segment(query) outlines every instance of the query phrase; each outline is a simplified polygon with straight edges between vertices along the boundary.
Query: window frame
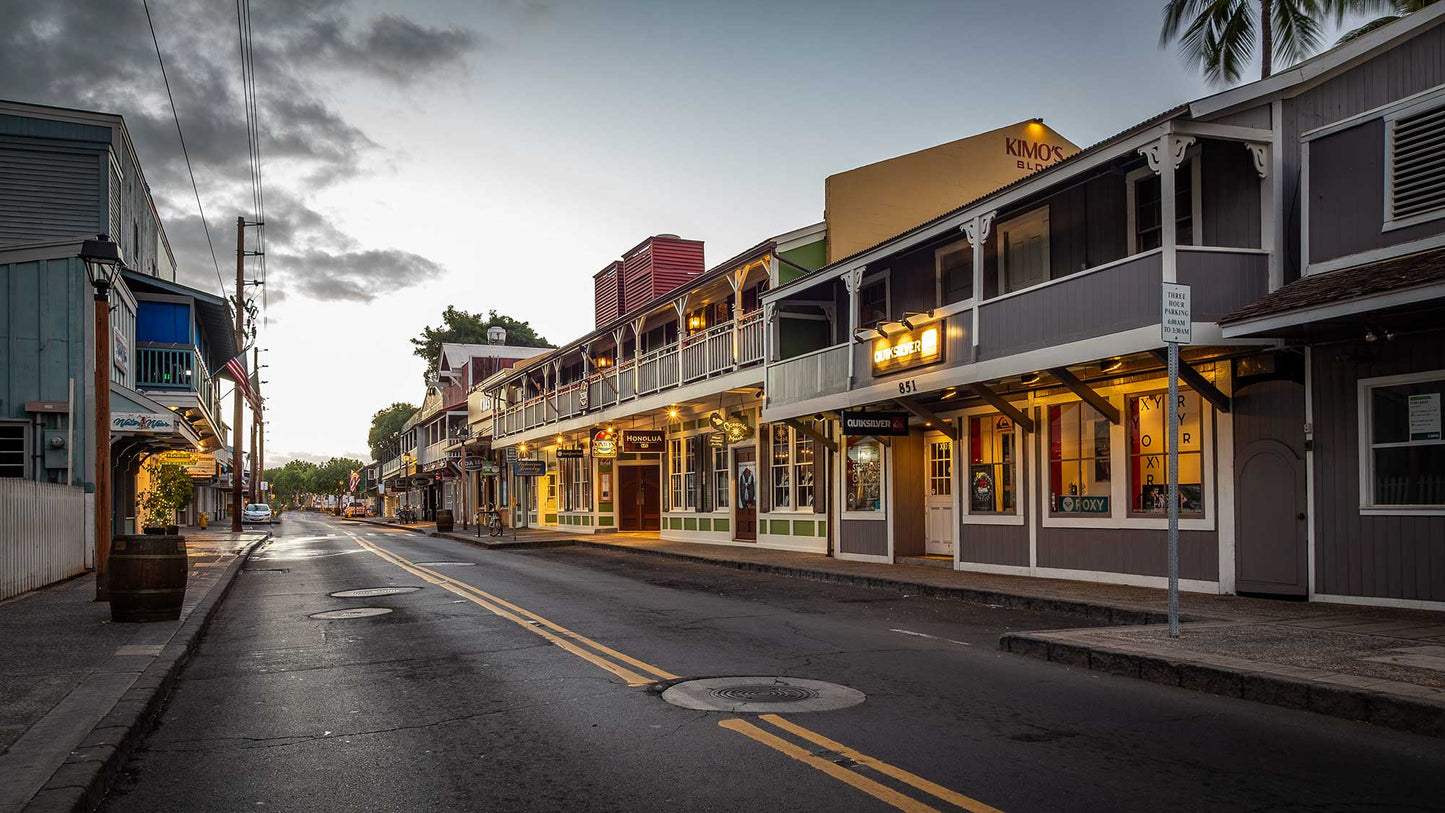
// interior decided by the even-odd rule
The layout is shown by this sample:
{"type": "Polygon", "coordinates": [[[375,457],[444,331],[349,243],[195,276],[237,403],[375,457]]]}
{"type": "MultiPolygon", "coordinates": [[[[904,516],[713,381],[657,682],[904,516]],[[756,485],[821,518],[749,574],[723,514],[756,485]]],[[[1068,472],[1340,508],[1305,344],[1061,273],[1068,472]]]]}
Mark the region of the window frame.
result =
{"type": "Polygon", "coordinates": [[[1053,280],[1051,257],[1051,213],[1049,204],[1043,204],[1013,216],[995,226],[997,279],[998,283],[998,296],[1015,293],[1044,285],[1053,280]],[[1034,220],[1040,220],[1043,224],[1044,260],[1043,279],[1036,283],[1012,289],[1007,286],[1008,274],[1007,254],[1005,239],[1006,233],[1034,220]]]}
{"type": "MultiPolygon", "coordinates": [[[[1179,386],[1179,394],[1191,393],[1198,400],[1200,417],[1199,425],[1200,437],[1200,448],[1198,452],[1181,452],[1181,454],[1200,454],[1200,492],[1201,510],[1197,512],[1178,512],[1182,529],[1186,521],[1198,522],[1210,519],[1214,514],[1209,510],[1212,499],[1211,483],[1213,472],[1211,462],[1214,456],[1213,436],[1209,428],[1212,423],[1213,406],[1200,394],[1187,386],[1179,386]]],[[[1124,471],[1124,516],[1128,519],[1168,523],[1168,512],[1157,513],[1136,511],[1133,507],[1133,494],[1132,469],[1130,465],[1129,436],[1130,406],[1131,400],[1157,395],[1168,398],[1168,388],[1154,387],[1124,393],[1123,400],[1122,421],[1124,432],[1122,448],[1124,471]]],[[[1165,482],[1166,488],[1168,483],[1167,461],[1168,449],[1167,445],[1159,455],[1165,458],[1165,482]]],[[[1167,414],[1164,419],[1167,433],[1167,414]]],[[[1154,455],[1139,455],[1145,457],[1154,455]]]]}
{"type": "Polygon", "coordinates": [[[769,513],[793,512],[795,493],[792,479],[794,458],[792,444],[793,429],[785,424],[775,423],[769,425],[768,461],[769,513]],[[784,452],[783,462],[779,463],[778,452],[779,442],[777,437],[780,430],[785,438],[782,444],[784,452]],[[779,470],[784,474],[783,485],[779,485],[779,470]],[[786,498],[782,500],[777,499],[780,493],[786,493],[786,498]]]}
{"type": "Polygon", "coordinates": [[[880,321],[886,321],[891,318],[892,310],[891,285],[891,269],[882,269],[882,270],[866,274],[859,283],[855,306],[858,311],[855,315],[856,323],[860,326],[870,325],[880,321]],[[865,321],[862,317],[863,302],[862,291],[880,282],[883,286],[884,294],[884,317],[880,320],[865,321]]]}
{"type": "Polygon", "coordinates": [[[731,448],[725,443],[719,447],[713,447],[709,439],[708,446],[710,454],[710,464],[712,468],[712,477],[709,486],[711,491],[712,503],[711,508],[713,512],[726,512],[730,510],[732,502],[731,465],[731,448]],[[721,460],[721,468],[718,467],[719,456],[721,460]]]}
{"type": "Polygon", "coordinates": [[[943,258],[947,255],[963,251],[968,251],[970,258],[969,273],[970,277],[969,288],[974,289],[972,252],[973,248],[967,239],[960,239],[936,248],[934,252],[935,296],[936,307],[940,308],[954,305],[965,306],[978,300],[978,290],[973,290],[971,296],[954,302],[946,301],[946,290],[944,281],[943,258]]]}
{"type": "MultiPolygon", "coordinates": [[[[1359,436],[1359,508],[1361,515],[1386,516],[1445,516],[1445,505],[1413,504],[1378,504],[1374,502],[1374,471],[1373,412],[1372,390],[1379,388],[1433,381],[1445,381],[1445,368],[1413,373],[1358,379],[1357,432],[1359,436]]],[[[1438,441],[1427,441],[1420,445],[1445,445],[1445,439],[1438,441]]],[[[1392,443],[1383,448],[1394,448],[1411,444],[1392,443]]]]}
{"type": "MultiPolygon", "coordinates": [[[[1198,143],[1187,148],[1183,161],[1190,166],[1191,198],[1191,242],[1176,245],[1203,246],[1202,191],[1202,148],[1198,143]]],[[[1137,209],[1137,183],[1146,177],[1159,175],[1145,165],[1126,174],[1126,221],[1127,255],[1131,257],[1143,253],[1138,246],[1137,209]]],[[[1176,230],[1178,217],[1176,210],[1176,230]]]]}
{"type": "Polygon", "coordinates": [[[1394,161],[1394,138],[1397,120],[1434,112],[1445,106],[1445,99],[1433,93],[1430,97],[1397,107],[1385,113],[1382,118],[1384,126],[1382,196],[1383,200],[1382,221],[1382,232],[1405,228],[1440,219],[1445,217],[1445,201],[1433,209],[1399,218],[1393,216],[1394,181],[1393,177],[1394,161]]]}
{"type": "MultiPolygon", "coordinates": [[[[20,420],[0,420],[0,426],[11,427],[17,425],[20,429],[21,448],[20,475],[13,477],[6,476],[2,479],[32,480],[36,475],[32,468],[32,457],[34,453],[31,422],[20,420]]],[[[73,420],[73,415],[68,419],[73,420]]]]}
{"type": "Polygon", "coordinates": [[[841,492],[838,501],[838,518],[844,520],[886,521],[890,519],[890,505],[889,492],[891,477],[891,456],[888,444],[881,438],[871,435],[854,435],[844,437],[842,460],[843,473],[839,480],[841,492]],[[874,445],[878,448],[880,469],[879,498],[879,507],[875,510],[867,510],[847,509],[847,492],[849,488],[848,474],[849,454],[853,446],[866,442],[874,445]]]}
{"type": "Polygon", "coordinates": [[[1089,403],[1081,400],[1065,400],[1043,405],[1042,422],[1046,428],[1042,435],[1044,448],[1040,461],[1044,485],[1040,495],[1044,514],[1052,518],[1083,519],[1113,518],[1116,508],[1114,494],[1116,490],[1115,475],[1117,468],[1115,464],[1115,425],[1089,403]],[[1057,510],[1049,503],[1053,493],[1051,477],[1055,460],[1052,455],[1053,441],[1053,425],[1049,415],[1049,409],[1077,404],[1080,408],[1079,419],[1080,442],[1083,441],[1082,429],[1085,410],[1091,412],[1108,427],[1109,446],[1106,455],[1102,458],[1096,455],[1068,457],[1060,457],[1057,462],[1064,463],[1072,462],[1082,466],[1086,461],[1096,463],[1100,460],[1108,462],[1110,473],[1108,496],[1110,500],[1108,514],[1093,514],[1081,512],[1066,512],[1057,510]]]}
{"type": "Polygon", "coordinates": [[[1032,492],[1027,487],[1027,474],[1028,436],[1017,423],[1011,419],[1015,448],[1014,463],[1014,481],[1017,491],[1013,512],[973,512],[969,495],[972,462],[970,454],[972,419],[976,417],[1008,417],[991,407],[981,407],[967,410],[963,413],[962,428],[959,439],[958,464],[955,476],[958,480],[959,501],[962,524],[1024,525],[1026,517],[1025,508],[1032,492]]]}
{"type": "Polygon", "coordinates": [[[667,458],[668,487],[667,494],[669,501],[666,510],[670,512],[683,510],[681,506],[683,497],[683,437],[678,436],[667,438],[668,453],[667,458]]]}

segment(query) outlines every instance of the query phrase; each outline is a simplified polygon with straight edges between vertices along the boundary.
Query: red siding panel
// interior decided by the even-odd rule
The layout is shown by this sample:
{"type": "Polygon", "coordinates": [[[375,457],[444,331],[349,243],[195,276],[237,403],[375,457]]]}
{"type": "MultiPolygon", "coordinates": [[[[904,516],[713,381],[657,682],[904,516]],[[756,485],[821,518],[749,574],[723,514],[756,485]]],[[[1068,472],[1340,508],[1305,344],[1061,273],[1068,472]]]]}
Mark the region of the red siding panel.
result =
{"type": "Polygon", "coordinates": [[[623,261],[623,312],[630,312],[646,305],[658,297],[687,284],[704,273],[703,242],[666,235],[649,237],[625,255],[623,261]]]}
{"type": "Polygon", "coordinates": [[[613,262],[594,276],[595,300],[595,327],[601,327],[620,317],[624,311],[623,284],[623,263],[619,260],[613,262]]]}

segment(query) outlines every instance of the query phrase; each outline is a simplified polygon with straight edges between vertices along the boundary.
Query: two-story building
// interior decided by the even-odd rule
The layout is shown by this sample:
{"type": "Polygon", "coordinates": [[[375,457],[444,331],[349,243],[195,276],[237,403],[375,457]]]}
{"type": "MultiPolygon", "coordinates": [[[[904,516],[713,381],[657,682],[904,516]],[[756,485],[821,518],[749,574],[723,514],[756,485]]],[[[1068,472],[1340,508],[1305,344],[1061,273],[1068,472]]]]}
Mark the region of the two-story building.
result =
{"type": "Polygon", "coordinates": [[[1445,550],[1445,496],[1438,494],[1440,356],[1439,312],[1423,305],[1440,296],[1439,263],[1417,253],[1439,245],[1442,169],[1431,157],[1441,117],[1432,117],[1445,77],[1441,9],[1432,7],[1268,79],[1174,108],[1019,180],[764,294],[764,309],[784,338],[769,359],[763,421],[823,417],[839,557],[882,562],[935,561],[958,569],[1163,586],[1166,572],[1166,384],[1160,301],[1163,282],[1192,287],[1192,338],[1181,363],[1179,459],[1181,578],[1186,590],[1434,603],[1445,597],[1445,573],[1433,563],[1445,550]]]}

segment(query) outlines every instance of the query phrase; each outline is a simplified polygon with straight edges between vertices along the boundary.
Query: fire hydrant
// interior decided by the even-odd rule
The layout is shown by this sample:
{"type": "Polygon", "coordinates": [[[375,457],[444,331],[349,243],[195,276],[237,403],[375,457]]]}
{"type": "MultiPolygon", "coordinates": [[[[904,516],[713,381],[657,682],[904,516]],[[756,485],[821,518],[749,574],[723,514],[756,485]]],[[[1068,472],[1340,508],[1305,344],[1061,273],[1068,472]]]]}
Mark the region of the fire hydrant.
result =
{"type": "Polygon", "coordinates": [[[199,516],[199,527],[202,529],[206,529],[208,525],[209,518],[207,512],[202,512],[199,516]]]}

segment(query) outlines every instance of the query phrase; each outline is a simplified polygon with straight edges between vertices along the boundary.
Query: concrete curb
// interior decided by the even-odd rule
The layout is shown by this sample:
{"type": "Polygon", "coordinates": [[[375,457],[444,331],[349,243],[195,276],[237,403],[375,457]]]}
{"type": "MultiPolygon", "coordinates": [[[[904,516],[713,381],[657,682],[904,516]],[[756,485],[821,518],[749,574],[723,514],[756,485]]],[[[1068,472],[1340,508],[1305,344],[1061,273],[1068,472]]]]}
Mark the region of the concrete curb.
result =
{"type": "Polygon", "coordinates": [[[508,541],[506,536],[495,538],[483,536],[479,537],[462,533],[449,532],[439,533],[430,534],[436,538],[461,542],[485,549],[492,550],[518,550],[572,546],[578,543],[572,539],[529,540],[508,541]]]}
{"type": "Polygon", "coordinates": [[[935,585],[882,576],[846,573],[758,562],[721,559],[674,551],[651,549],[587,539],[576,539],[572,544],[708,564],[741,570],[890,590],[906,590],[919,595],[1015,609],[1076,615],[1119,626],[1167,623],[1167,613],[1108,604],[1026,594],[1019,594],[976,588],[935,585]]]}
{"type": "Polygon", "coordinates": [[[1198,691],[1316,713],[1434,737],[1445,737],[1445,701],[1430,697],[1428,690],[1402,683],[1399,692],[1352,684],[1365,682],[1334,673],[1222,658],[1211,660],[1172,657],[1066,639],[1067,633],[1009,633],[1000,637],[999,650],[1051,662],[1198,691]]]}
{"type": "Polygon", "coordinates": [[[159,718],[180,672],[199,642],[219,606],[252,553],[272,536],[269,531],[229,564],[221,578],[200,601],[156,658],[25,806],[24,813],[50,813],[92,811],[103,801],[128,759],[159,718]]]}
{"type": "Polygon", "coordinates": [[[394,523],[383,521],[345,517],[333,517],[331,518],[344,520],[343,521],[401,530],[426,536],[433,537],[437,536],[436,531],[428,531],[418,528],[414,528],[398,523],[394,523]]]}

